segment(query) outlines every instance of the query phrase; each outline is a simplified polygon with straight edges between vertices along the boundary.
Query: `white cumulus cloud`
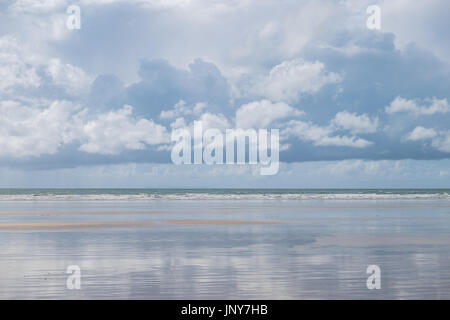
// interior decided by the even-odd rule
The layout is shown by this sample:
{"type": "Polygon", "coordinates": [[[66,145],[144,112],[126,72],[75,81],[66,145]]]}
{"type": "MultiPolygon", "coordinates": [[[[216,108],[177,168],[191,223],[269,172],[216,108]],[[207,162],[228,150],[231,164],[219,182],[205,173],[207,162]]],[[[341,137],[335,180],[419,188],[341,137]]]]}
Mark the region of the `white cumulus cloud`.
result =
{"type": "Polygon", "coordinates": [[[431,146],[438,150],[443,152],[450,153],[450,130],[445,130],[437,131],[431,128],[425,128],[421,126],[417,126],[412,132],[407,135],[407,140],[416,141],[422,141],[431,140],[431,146]]]}
{"type": "Polygon", "coordinates": [[[346,111],[342,111],[337,113],[332,121],[332,123],[336,126],[349,131],[353,133],[376,133],[378,126],[378,117],[371,118],[366,114],[357,115],[356,113],[350,113],[346,111]]]}
{"type": "Polygon", "coordinates": [[[0,157],[16,157],[39,156],[45,154],[55,154],[62,145],[72,142],[75,138],[77,117],[74,113],[79,109],[70,103],[63,101],[55,101],[48,107],[25,106],[18,102],[14,101],[0,101],[0,157]]]}
{"type": "Polygon", "coordinates": [[[168,142],[170,137],[165,127],[157,124],[151,120],[143,119],[136,119],[132,114],[132,107],[127,105],[121,109],[100,115],[95,119],[85,123],[82,129],[84,141],[79,149],[84,152],[110,155],[114,155],[126,150],[140,150],[145,149],[146,145],[154,145],[168,142]]]}
{"type": "Polygon", "coordinates": [[[263,100],[259,101],[255,101],[241,106],[236,112],[236,127],[244,129],[251,128],[267,128],[273,121],[288,117],[294,117],[303,115],[304,113],[282,102],[274,103],[268,100],[263,100]]]}
{"type": "Polygon", "coordinates": [[[331,126],[324,127],[313,124],[313,123],[296,120],[291,120],[281,132],[282,138],[287,138],[293,136],[301,140],[301,141],[310,142],[317,146],[336,146],[360,148],[364,148],[373,144],[372,142],[355,136],[336,135],[331,126]]]}
{"type": "Polygon", "coordinates": [[[20,44],[20,40],[10,35],[0,37],[0,87],[1,93],[8,93],[17,99],[15,91],[19,91],[24,88],[37,88],[44,84],[44,79],[38,74],[38,70],[44,70],[50,80],[51,84],[63,88],[71,96],[77,96],[87,93],[90,85],[93,81],[93,77],[80,68],[64,62],[56,58],[44,58],[38,55],[28,52],[26,48],[20,44]]]}
{"type": "Polygon", "coordinates": [[[389,114],[404,112],[409,113],[415,115],[431,115],[440,113],[442,114],[450,112],[450,106],[446,98],[442,99],[432,98],[430,106],[424,106],[420,105],[414,100],[409,100],[398,96],[392,101],[390,105],[385,108],[385,111],[389,114]]]}
{"type": "Polygon", "coordinates": [[[441,132],[440,133],[438,137],[433,138],[432,142],[432,146],[439,150],[443,152],[450,153],[450,130],[445,131],[441,132]]]}
{"type": "Polygon", "coordinates": [[[275,101],[296,102],[302,93],[314,93],[318,91],[327,84],[340,82],[342,79],[341,75],[331,72],[327,72],[323,63],[319,61],[309,62],[302,59],[293,59],[295,60],[285,61],[278,65],[272,68],[268,76],[257,85],[256,91],[262,95],[267,97],[275,101]]]}
{"type": "Polygon", "coordinates": [[[12,36],[4,36],[0,38],[0,91],[10,91],[14,86],[31,87],[37,87],[41,84],[41,79],[37,74],[37,68],[33,65],[31,63],[27,57],[20,52],[20,47],[17,39],[12,36]]]}
{"type": "Polygon", "coordinates": [[[172,119],[183,116],[188,115],[199,115],[207,106],[207,104],[203,102],[196,103],[194,106],[188,106],[184,100],[180,100],[174,105],[173,109],[161,111],[160,116],[161,119],[172,119]]]}
{"type": "Polygon", "coordinates": [[[407,140],[416,141],[430,139],[436,137],[437,133],[434,129],[430,128],[425,128],[421,126],[417,126],[412,132],[408,134],[407,139],[407,140]]]}
{"type": "Polygon", "coordinates": [[[70,95],[76,95],[88,92],[90,85],[93,80],[91,76],[84,72],[81,68],[62,62],[58,59],[51,59],[48,64],[47,71],[56,85],[64,87],[70,95]]]}
{"type": "Polygon", "coordinates": [[[68,0],[16,0],[8,7],[12,12],[19,13],[35,13],[33,14],[45,13],[53,11],[57,9],[60,9],[68,5],[68,0]]]}

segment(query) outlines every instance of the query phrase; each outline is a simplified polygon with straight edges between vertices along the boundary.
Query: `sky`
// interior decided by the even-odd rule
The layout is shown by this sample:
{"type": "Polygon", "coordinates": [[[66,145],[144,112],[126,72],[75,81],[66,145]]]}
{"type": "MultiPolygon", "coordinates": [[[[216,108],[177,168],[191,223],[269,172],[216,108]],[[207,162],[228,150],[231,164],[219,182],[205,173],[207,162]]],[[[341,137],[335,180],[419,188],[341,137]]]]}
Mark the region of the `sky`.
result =
{"type": "Polygon", "coordinates": [[[450,2],[443,0],[339,0],[86,0],[0,0],[0,187],[73,187],[156,188],[160,187],[269,188],[450,188],[450,43],[448,39],[450,2]],[[201,120],[205,128],[280,129],[280,168],[275,176],[261,176],[258,165],[173,165],[170,155],[172,130],[182,128],[191,129],[195,120],[201,120]],[[371,4],[380,7],[380,29],[369,29],[366,23],[371,14],[366,10],[371,4]],[[67,28],[72,13],[67,11],[72,4],[80,8],[80,28],[67,28]]]}

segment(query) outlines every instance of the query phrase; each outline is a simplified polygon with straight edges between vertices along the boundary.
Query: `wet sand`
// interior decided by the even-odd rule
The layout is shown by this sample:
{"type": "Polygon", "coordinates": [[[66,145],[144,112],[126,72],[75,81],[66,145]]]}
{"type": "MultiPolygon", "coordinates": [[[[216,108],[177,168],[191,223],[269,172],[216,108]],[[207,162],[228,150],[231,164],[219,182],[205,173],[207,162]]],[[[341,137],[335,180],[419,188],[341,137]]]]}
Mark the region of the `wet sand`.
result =
{"type": "MultiPolygon", "coordinates": [[[[118,228],[141,227],[154,226],[155,222],[143,221],[119,221],[115,222],[105,221],[90,221],[68,222],[48,221],[46,222],[0,222],[0,230],[42,230],[53,229],[58,230],[74,228],[118,228]]],[[[158,221],[158,223],[186,226],[193,225],[263,225],[286,224],[290,222],[264,221],[227,220],[200,220],[187,219],[183,220],[166,220],[158,221]]]]}
{"type": "Polygon", "coordinates": [[[43,299],[249,299],[450,299],[450,204],[446,201],[228,201],[106,202],[56,202],[0,202],[0,298],[43,299]],[[82,271],[82,290],[68,290],[66,286],[66,268],[70,265],[79,265],[82,271]],[[380,266],[382,274],[382,290],[368,290],[366,268],[373,264],[380,266]]]}
{"type": "Polygon", "coordinates": [[[169,224],[184,225],[267,225],[286,224],[290,222],[270,221],[255,221],[233,220],[201,220],[185,219],[183,220],[164,220],[164,222],[169,224]]]}
{"type": "Polygon", "coordinates": [[[369,235],[348,236],[344,235],[320,237],[317,240],[316,245],[323,246],[332,246],[355,247],[365,247],[388,246],[404,246],[413,245],[417,246],[440,245],[446,245],[450,246],[450,235],[430,235],[424,236],[404,235],[378,234],[380,235],[367,236],[369,235]]]}
{"type": "Polygon", "coordinates": [[[76,222],[66,222],[51,221],[47,222],[0,222],[0,230],[42,230],[53,229],[58,230],[74,228],[88,228],[127,227],[139,227],[150,226],[154,224],[151,222],[135,222],[125,221],[119,222],[97,221],[92,221],[86,222],[82,221],[76,222]]]}

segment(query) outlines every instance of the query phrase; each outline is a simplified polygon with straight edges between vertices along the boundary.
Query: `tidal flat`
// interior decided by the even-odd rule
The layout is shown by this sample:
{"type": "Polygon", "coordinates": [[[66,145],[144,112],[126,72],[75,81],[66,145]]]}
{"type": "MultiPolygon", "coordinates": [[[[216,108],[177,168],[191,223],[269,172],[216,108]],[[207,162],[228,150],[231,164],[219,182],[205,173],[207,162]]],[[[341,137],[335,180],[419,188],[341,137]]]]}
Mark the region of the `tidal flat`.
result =
{"type": "Polygon", "coordinates": [[[0,201],[0,299],[450,299],[450,201],[446,199],[428,200],[268,200],[84,201],[0,201]],[[366,282],[369,276],[366,272],[368,265],[379,265],[381,272],[381,289],[368,290],[366,282]],[[81,286],[79,290],[67,289],[67,266],[78,265],[81,271],[81,286]]]}

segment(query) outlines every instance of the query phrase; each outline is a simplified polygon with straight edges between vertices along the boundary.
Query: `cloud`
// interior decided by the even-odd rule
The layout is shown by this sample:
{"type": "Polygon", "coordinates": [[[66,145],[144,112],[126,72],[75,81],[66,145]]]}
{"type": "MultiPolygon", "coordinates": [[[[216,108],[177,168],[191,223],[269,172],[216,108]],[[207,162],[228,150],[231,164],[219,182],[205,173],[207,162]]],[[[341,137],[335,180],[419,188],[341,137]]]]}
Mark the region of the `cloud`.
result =
{"type": "Polygon", "coordinates": [[[427,140],[431,140],[431,145],[438,150],[446,153],[450,153],[450,130],[445,130],[437,132],[437,131],[431,128],[430,129],[418,126],[407,136],[407,140],[416,141],[427,140]]]}
{"type": "Polygon", "coordinates": [[[205,113],[200,116],[199,120],[202,121],[203,130],[206,130],[210,128],[216,128],[222,131],[224,131],[227,129],[231,128],[230,122],[228,120],[224,115],[220,114],[216,115],[211,113],[205,113]]]}
{"type": "Polygon", "coordinates": [[[227,117],[222,114],[215,114],[208,112],[206,112],[194,118],[189,123],[185,118],[181,117],[174,120],[170,125],[172,130],[185,129],[189,131],[193,137],[194,133],[194,121],[200,121],[202,126],[203,131],[210,129],[217,129],[225,135],[226,130],[233,127],[227,117]]]}
{"type": "MultiPolygon", "coordinates": [[[[231,1],[227,2],[202,0],[79,0],[80,5],[84,7],[91,6],[102,6],[114,4],[121,4],[126,3],[139,6],[140,8],[155,9],[179,9],[196,8],[211,13],[215,12],[220,13],[235,8],[239,8],[245,6],[247,1],[231,1]]],[[[54,11],[66,7],[72,3],[70,0],[14,0],[9,7],[10,10],[17,13],[45,13],[54,11]]]]}
{"type": "Polygon", "coordinates": [[[96,77],[94,81],[91,84],[87,98],[87,103],[90,108],[96,111],[102,111],[116,109],[120,108],[125,104],[125,86],[123,82],[117,76],[110,74],[104,74],[96,77]]]}
{"type": "Polygon", "coordinates": [[[83,125],[82,129],[83,137],[83,142],[79,149],[84,152],[108,155],[113,155],[118,154],[125,150],[142,150],[146,148],[146,145],[154,145],[169,142],[169,135],[165,127],[154,123],[152,120],[142,119],[136,119],[132,114],[132,106],[124,106],[122,109],[99,115],[96,119],[90,121],[83,125]]]}
{"type": "Polygon", "coordinates": [[[282,102],[274,103],[268,100],[261,100],[259,101],[255,101],[241,106],[236,112],[235,120],[237,128],[247,129],[248,128],[267,128],[273,121],[289,117],[297,117],[303,115],[304,113],[282,102]]]}
{"type": "Polygon", "coordinates": [[[433,138],[437,135],[436,131],[433,129],[428,129],[421,126],[417,126],[412,132],[408,134],[407,139],[408,140],[414,141],[425,140],[433,138]]]}
{"type": "Polygon", "coordinates": [[[47,71],[55,85],[63,87],[69,93],[74,96],[82,94],[87,94],[90,86],[93,80],[91,76],[86,73],[80,68],[71,65],[66,63],[62,63],[59,59],[52,59],[48,62],[47,71]]]}
{"type": "Polygon", "coordinates": [[[429,0],[425,2],[417,2],[413,5],[407,0],[398,0],[394,1],[382,1],[382,9],[383,31],[396,33],[396,45],[401,48],[412,42],[418,43],[421,46],[428,49],[441,58],[450,62],[448,53],[450,48],[448,41],[441,39],[441,30],[446,30],[450,28],[450,24],[446,13],[450,10],[450,2],[439,0],[429,0]],[[417,21],[411,25],[410,21],[417,21]]]}
{"type": "Polygon", "coordinates": [[[143,150],[149,145],[155,145],[169,142],[169,135],[166,128],[155,123],[151,120],[135,118],[132,113],[132,106],[126,106],[116,111],[100,114],[93,118],[89,115],[88,110],[67,101],[55,101],[51,102],[45,101],[35,101],[29,105],[25,105],[17,101],[0,101],[0,158],[21,158],[38,157],[44,155],[56,155],[63,146],[74,144],[79,146],[79,150],[88,153],[104,155],[116,155],[126,150],[143,150]]]}
{"type": "MultiPolygon", "coordinates": [[[[219,70],[214,64],[206,62],[201,59],[197,59],[190,63],[187,70],[177,68],[171,65],[168,61],[161,59],[143,61],[139,69],[140,81],[132,84],[126,88],[126,97],[125,103],[132,105],[138,114],[146,117],[155,118],[161,115],[161,111],[166,111],[167,106],[173,106],[181,100],[188,105],[200,102],[208,104],[210,110],[221,111],[225,111],[230,104],[230,87],[227,80],[223,77],[219,70]]],[[[170,113],[164,112],[162,116],[169,118],[185,111],[180,104],[177,109],[170,113]]]]}
{"type": "Polygon", "coordinates": [[[185,101],[184,100],[180,100],[175,104],[173,109],[169,110],[165,110],[161,111],[160,116],[161,119],[173,119],[181,116],[194,115],[198,115],[207,107],[207,103],[197,103],[193,106],[191,107],[187,106],[185,101]]]}
{"type": "Polygon", "coordinates": [[[334,162],[329,164],[325,165],[323,169],[331,175],[341,176],[350,175],[354,174],[355,175],[363,173],[367,175],[385,175],[388,168],[387,164],[391,165],[388,171],[400,171],[399,168],[398,162],[378,161],[368,161],[357,159],[359,160],[346,160],[334,162]]]}
{"type": "Polygon", "coordinates": [[[446,131],[440,132],[439,136],[432,139],[432,146],[443,152],[450,153],[450,130],[446,131]]]}
{"type": "Polygon", "coordinates": [[[336,83],[342,80],[341,76],[335,73],[326,71],[323,63],[319,61],[311,62],[299,58],[289,61],[285,61],[271,69],[268,76],[257,85],[255,90],[261,95],[276,101],[294,102],[298,100],[301,94],[310,93],[314,93],[318,91],[324,86],[331,83],[336,83]]]}
{"type": "Polygon", "coordinates": [[[19,40],[12,36],[0,37],[0,98],[5,97],[12,99],[22,98],[27,96],[39,99],[47,98],[65,100],[71,97],[77,99],[84,96],[88,93],[93,77],[80,68],[64,62],[57,58],[44,58],[29,52],[21,45],[19,40]]]}
{"type": "MultiPolygon", "coordinates": [[[[414,29],[427,29],[428,38],[421,36],[415,44],[408,44],[407,37],[385,31],[397,19],[383,6],[383,29],[379,31],[368,30],[365,26],[367,1],[332,2],[303,0],[299,1],[239,1],[79,0],[82,11],[82,29],[70,31],[65,27],[67,5],[73,1],[10,0],[0,5],[1,15],[0,28],[5,35],[0,42],[0,103],[15,103],[35,117],[58,101],[81,107],[68,112],[60,133],[53,130],[45,148],[20,151],[20,142],[8,157],[36,154],[31,160],[11,161],[11,165],[35,165],[60,166],[112,162],[116,163],[170,161],[168,143],[148,144],[137,123],[141,120],[169,130],[173,127],[187,127],[200,118],[209,126],[224,128],[241,127],[279,127],[284,134],[280,161],[296,161],[350,159],[440,159],[449,158],[447,135],[450,114],[448,104],[450,88],[448,65],[434,55],[438,46],[444,54],[448,44],[443,33],[429,32],[442,29],[448,24],[439,8],[445,2],[433,0],[430,6],[419,5],[423,10],[414,9],[402,0],[392,1],[396,13],[415,11],[415,17],[429,19],[426,25],[419,19],[414,29]],[[134,106],[130,114],[123,117],[124,126],[136,136],[118,138],[107,119],[110,113],[117,116],[124,111],[124,105],[134,106]],[[97,123],[96,129],[85,131],[87,123],[97,123]],[[79,150],[81,145],[91,152],[79,150]],[[414,130],[420,126],[426,131],[414,130]]],[[[18,139],[17,132],[4,129],[2,137],[18,139]]],[[[14,111],[8,111],[1,120],[11,125],[14,111]]],[[[23,121],[33,123],[32,119],[24,114],[23,121]]],[[[409,24],[399,21],[399,27],[406,28],[409,24]]],[[[409,31],[409,40],[415,40],[413,33],[409,31]]]]}
{"type": "Polygon", "coordinates": [[[15,13],[33,13],[35,14],[46,13],[54,11],[68,5],[68,0],[15,0],[9,5],[9,10],[15,13]]]}
{"type": "Polygon", "coordinates": [[[430,106],[424,106],[418,105],[415,100],[410,100],[402,98],[399,96],[393,100],[389,106],[384,109],[389,114],[397,113],[402,112],[410,113],[416,115],[431,115],[439,113],[444,114],[450,112],[450,106],[446,98],[442,99],[432,98],[430,106]]]}
{"type": "Polygon", "coordinates": [[[280,134],[286,138],[292,136],[306,142],[311,142],[317,146],[338,146],[343,147],[364,148],[373,144],[372,142],[364,139],[353,136],[347,136],[335,135],[332,128],[330,126],[326,127],[319,126],[311,123],[297,120],[290,120],[280,134]]]}
{"type": "Polygon", "coordinates": [[[4,36],[0,38],[0,91],[11,91],[15,86],[26,87],[39,87],[41,80],[37,73],[37,69],[26,55],[21,53],[18,40],[12,36],[4,36]]]}
{"type": "Polygon", "coordinates": [[[356,113],[350,113],[346,111],[342,111],[337,113],[332,121],[332,123],[336,126],[349,131],[355,134],[362,133],[376,133],[378,126],[378,117],[375,117],[372,119],[366,114],[357,115],[356,113]]]}
{"type": "Polygon", "coordinates": [[[375,161],[369,160],[319,161],[288,163],[280,163],[280,169],[278,174],[273,176],[260,176],[258,167],[249,165],[235,166],[178,166],[171,164],[132,163],[120,164],[94,165],[65,168],[54,168],[50,170],[21,170],[17,168],[8,168],[0,167],[0,187],[7,188],[25,188],[29,187],[42,188],[146,188],[150,185],[156,188],[214,188],[218,186],[226,188],[263,188],[269,185],[273,188],[365,188],[369,189],[380,188],[449,188],[450,159],[436,161],[432,160],[425,161],[409,160],[387,160],[375,161]],[[256,168],[257,174],[253,174],[256,168]]]}
{"type": "Polygon", "coordinates": [[[71,143],[75,138],[76,124],[78,122],[76,112],[80,109],[66,101],[56,101],[51,103],[49,107],[29,106],[25,106],[15,101],[0,101],[0,157],[37,157],[44,154],[55,154],[63,144],[71,143]]]}

